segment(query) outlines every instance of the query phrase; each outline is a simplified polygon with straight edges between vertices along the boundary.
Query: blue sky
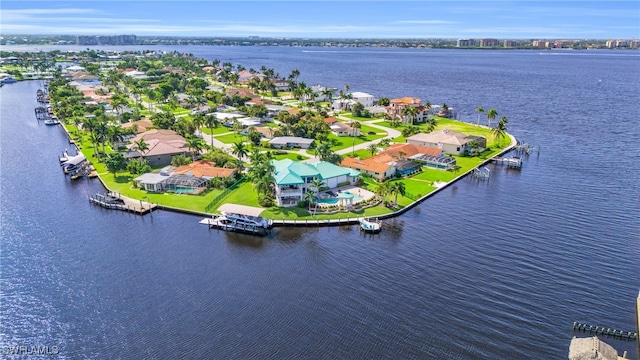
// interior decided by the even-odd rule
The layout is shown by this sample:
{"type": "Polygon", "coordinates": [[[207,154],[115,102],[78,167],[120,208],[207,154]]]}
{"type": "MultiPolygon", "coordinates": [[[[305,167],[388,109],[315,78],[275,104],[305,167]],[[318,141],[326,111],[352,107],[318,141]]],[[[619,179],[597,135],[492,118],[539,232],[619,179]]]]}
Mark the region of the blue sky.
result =
{"type": "Polygon", "coordinates": [[[598,38],[640,38],[640,1],[389,1],[237,1],[124,1],[120,0],[100,1],[41,1],[1,0],[0,5],[0,34],[119,34],[182,36],[244,36],[322,38],[450,38],[469,37],[473,38],[492,37],[504,39],[556,38],[565,39],[598,38]]]}

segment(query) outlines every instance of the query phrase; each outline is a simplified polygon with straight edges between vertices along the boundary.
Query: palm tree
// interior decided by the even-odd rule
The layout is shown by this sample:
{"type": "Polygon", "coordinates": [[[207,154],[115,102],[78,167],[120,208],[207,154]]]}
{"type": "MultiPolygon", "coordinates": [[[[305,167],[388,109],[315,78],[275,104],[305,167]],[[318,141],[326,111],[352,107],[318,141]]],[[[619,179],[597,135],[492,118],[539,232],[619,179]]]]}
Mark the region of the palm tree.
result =
{"type": "Polygon", "coordinates": [[[311,211],[311,205],[314,204],[315,206],[315,194],[314,192],[309,190],[303,196],[303,200],[308,203],[308,210],[311,211]]]}
{"type": "Polygon", "coordinates": [[[377,194],[383,198],[383,200],[385,199],[386,195],[390,194],[391,183],[390,182],[387,182],[380,184],[376,190],[376,194],[377,194]]]}
{"type": "Polygon", "coordinates": [[[416,117],[419,111],[417,108],[418,107],[410,106],[405,106],[402,111],[402,114],[406,116],[410,119],[410,124],[413,125],[416,117]]]}
{"type": "Polygon", "coordinates": [[[245,143],[240,142],[236,142],[235,144],[234,142],[232,149],[232,153],[238,157],[238,159],[242,160],[248,153],[248,150],[244,144],[245,143]]]}
{"type": "Polygon", "coordinates": [[[100,136],[96,134],[98,133],[91,132],[89,138],[93,146],[94,152],[94,156],[97,155],[97,145],[100,141],[100,136]]]}
{"type": "Polygon", "coordinates": [[[485,112],[485,109],[481,107],[479,107],[475,109],[478,113],[477,124],[477,126],[479,126],[480,120],[480,114],[485,112]]]}
{"type": "Polygon", "coordinates": [[[108,125],[106,120],[102,120],[98,121],[94,130],[94,132],[99,140],[102,146],[102,153],[105,154],[105,142],[107,138],[108,125]]]}
{"type": "Polygon", "coordinates": [[[396,181],[396,182],[390,184],[390,192],[394,194],[395,194],[395,201],[393,201],[397,204],[399,194],[404,196],[406,192],[406,188],[404,182],[400,181],[396,181]]]}
{"type": "Polygon", "coordinates": [[[117,125],[112,125],[108,127],[107,132],[107,137],[109,141],[113,144],[114,144],[120,141],[124,138],[124,131],[121,126],[117,125]]]}
{"type": "Polygon", "coordinates": [[[211,132],[211,146],[213,149],[214,145],[214,134],[213,130],[219,126],[220,125],[220,121],[218,120],[216,115],[212,114],[206,116],[204,120],[204,124],[208,127],[211,132]]]}
{"type": "Polygon", "coordinates": [[[140,155],[139,160],[140,158],[140,164],[141,166],[144,159],[143,156],[144,152],[148,150],[149,149],[148,145],[145,141],[144,138],[141,138],[137,141],[133,143],[134,147],[138,152],[140,155]]]}
{"type": "Polygon", "coordinates": [[[317,178],[314,178],[309,185],[309,189],[310,188],[316,189],[314,191],[316,194],[321,191],[319,190],[326,185],[325,184],[324,181],[317,178]]]}
{"type": "Polygon", "coordinates": [[[503,116],[492,130],[494,138],[500,142],[506,135],[508,120],[505,115],[503,116]]]}
{"type": "Polygon", "coordinates": [[[205,146],[204,140],[198,137],[192,135],[192,136],[187,137],[187,141],[186,144],[189,149],[192,150],[192,158],[195,162],[196,156],[205,146]]]}
{"type": "MultiPolygon", "coordinates": [[[[353,136],[352,147],[352,153],[355,153],[355,143],[357,131],[353,130],[353,131],[351,134],[352,138],[353,136]]],[[[352,121],[350,125],[353,129],[361,129],[361,125],[360,122],[356,121],[352,121]]]]}
{"type": "Polygon", "coordinates": [[[487,113],[486,118],[487,116],[488,121],[487,125],[490,129],[491,125],[491,121],[497,117],[498,113],[496,109],[490,109],[487,113]]]}
{"type": "Polygon", "coordinates": [[[82,117],[78,116],[74,116],[72,119],[74,126],[75,124],[76,130],[76,135],[78,135],[79,137],[80,131],[80,127],[82,124],[82,117]]]}
{"type": "Polygon", "coordinates": [[[377,151],[378,147],[378,144],[372,143],[368,145],[367,149],[370,153],[371,151],[371,156],[374,156],[377,151]]]}

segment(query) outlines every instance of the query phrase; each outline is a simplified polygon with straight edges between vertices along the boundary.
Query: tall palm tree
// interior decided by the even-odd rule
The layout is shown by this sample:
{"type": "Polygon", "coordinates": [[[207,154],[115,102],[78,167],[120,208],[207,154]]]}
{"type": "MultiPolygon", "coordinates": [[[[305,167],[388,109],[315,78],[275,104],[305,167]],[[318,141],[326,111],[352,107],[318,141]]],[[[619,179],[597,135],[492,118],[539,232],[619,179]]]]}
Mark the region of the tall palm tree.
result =
{"type": "Polygon", "coordinates": [[[383,198],[383,200],[385,199],[386,195],[390,194],[391,183],[389,182],[385,182],[381,184],[380,184],[376,190],[376,194],[377,194],[383,198]]]}
{"type": "Polygon", "coordinates": [[[404,182],[400,181],[396,181],[396,182],[390,184],[390,187],[391,193],[395,194],[395,201],[393,201],[397,204],[399,194],[404,196],[406,192],[406,188],[404,182]]]}
{"type": "Polygon", "coordinates": [[[140,159],[140,164],[141,166],[144,159],[143,156],[143,153],[150,149],[148,145],[143,138],[141,138],[137,141],[133,143],[134,147],[138,152],[140,154],[139,161],[140,159]]]}
{"type": "Polygon", "coordinates": [[[316,178],[314,179],[313,179],[309,185],[309,188],[312,188],[316,194],[321,191],[319,190],[326,185],[325,184],[323,180],[316,178]]]}
{"type": "Polygon", "coordinates": [[[211,146],[213,149],[214,145],[214,129],[218,127],[220,124],[220,122],[215,114],[210,114],[206,116],[204,120],[204,124],[208,127],[211,133],[211,146]]]}
{"type": "Polygon", "coordinates": [[[495,139],[500,141],[500,143],[502,139],[506,137],[507,126],[508,124],[508,119],[504,116],[500,118],[500,119],[494,128],[492,129],[493,135],[495,139]]]}
{"type": "Polygon", "coordinates": [[[410,121],[410,124],[413,125],[416,117],[419,111],[417,107],[411,106],[405,106],[402,110],[402,114],[408,117],[410,121]]]}
{"type": "Polygon", "coordinates": [[[233,144],[232,149],[232,153],[238,157],[238,159],[242,160],[247,154],[248,156],[248,150],[244,144],[245,143],[239,142],[237,142],[233,144]]]}
{"type": "Polygon", "coordinates": [[[314,192],[309,190],[310,191],[305,192],[303,196],[303,200],[308,203],[308,210],[311,211],[311,206],[312,204],[315,205],[315,194],[314,192]]]}
{"type": "Polygon", "coordinates": [[[488,121],[487,125],[490,129],[491,127],[491,121],[497,117],[498,113],[496,109],[490,109],[487,113],[486,118],[487,116],[488,121]]]}
{"type": "Polygon", "coordinates": [[[195,114],[194,114],[191,119],[192,123],[196,129],[197,130],[203,125],[205,121],[205,115],[199,112],[195,114]]]}
{"type": "MultiPolygon", "coordinates": [[[[351,134],[352,138],[353,136],[352,145],[352,153],[356,152],[355,151],[355,143],[357,131],[353,131],[351,134]]],[[[354,129],[361,129],[361,123],[357,121],[352,121],[350,124],[350,126],[354,129]]]]}
{"type": "Polygon", "coordinates": [[[105,154],[105,143],[107,139],[108,125],[107,121],[104,119],[98,121],[94,130],[94,132],[97,136],[102,146],[102,153],[105,154]]]}
{"type": "Polygon", "coordinates": [[[107,132],[107,137],[109,141],[113,144],[114,144],[120,141],[124,138],[124,131],[121,126],[117,125],[112,125],[108,127],[107,132]]]}
{"type": "Polygon", "coordinates": [[[475,109],[477,111],[478,115],[477,122],[477,126],[479,126],[480,120],[480,114],[485,112],[485,109],[481,107],[479,107],[475,109]]]}
{"type": "Polygon", "coordinates": [[[206,146],[204,142],[201,138],[192,135],[188,137],[187,136],[187,140],[186,144],[189,149],[192,150],[192,158],[195,162],[196,156],[196,155],[200,154],[200,151],[206,146]]]}

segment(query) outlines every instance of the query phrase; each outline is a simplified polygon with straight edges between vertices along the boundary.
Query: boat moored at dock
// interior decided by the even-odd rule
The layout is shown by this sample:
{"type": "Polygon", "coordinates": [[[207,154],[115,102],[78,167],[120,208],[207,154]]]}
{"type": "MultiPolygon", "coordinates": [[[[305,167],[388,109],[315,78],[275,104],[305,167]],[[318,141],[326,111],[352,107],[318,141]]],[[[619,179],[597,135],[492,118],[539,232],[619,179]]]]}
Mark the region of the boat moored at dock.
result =
{"type": "Polygon", "coordinates": [[[359,222],[361,230],[366,232],[373,233],[377,233],[381,231],[382,225],[380,221],[380,220],[371,221],[366,218],[363,218],[359,220],[359,222]]]}
{"type": "Polygon", "coordinates": [[[200,221],[201,224],[209,225],[210,228],[215,228],[227,231],[234,231],[260,235],[265,235],[268,229],[270,229],[272,225],[270,221],[261,217],[229,212],[222,212],[221,215],[214,215],[210,218],[206,218],[200,221]]]}

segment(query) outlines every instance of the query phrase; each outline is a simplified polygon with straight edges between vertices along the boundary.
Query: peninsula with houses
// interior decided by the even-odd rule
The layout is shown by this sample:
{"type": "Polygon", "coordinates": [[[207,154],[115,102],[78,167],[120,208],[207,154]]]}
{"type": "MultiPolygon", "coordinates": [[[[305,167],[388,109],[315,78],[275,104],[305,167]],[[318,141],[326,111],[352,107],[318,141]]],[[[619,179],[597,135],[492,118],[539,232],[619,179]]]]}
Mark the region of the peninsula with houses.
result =
{"type": "Polygon", "coordinates": [[[467,122],[457,120],[457,110],[446,104],[437,105],[410,94],[399,99],[351,91],[349,85],[339,88],[305,84],[296,68],[284,77],[271,68],[247,69],[241,64],[200,59],[188,54],[153,52],[110,52],[87,50],[82,52],[3,53],[0,66],[3,77],[42,80],[43,88],[37,95],[38,106],[35,110],[39,118],[56,117],[87,164],[74,164],[72,177],[79,180],[95,172],[109,192],[162,208],[196,214],[214,214],[231,205],[252,209],[252,213],[279,223],[324,221],[395,216],[515,146],[516,139],[507,133],[508,120],[495,109],[477,107],[477,119],[467,122]]]}

